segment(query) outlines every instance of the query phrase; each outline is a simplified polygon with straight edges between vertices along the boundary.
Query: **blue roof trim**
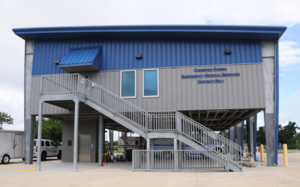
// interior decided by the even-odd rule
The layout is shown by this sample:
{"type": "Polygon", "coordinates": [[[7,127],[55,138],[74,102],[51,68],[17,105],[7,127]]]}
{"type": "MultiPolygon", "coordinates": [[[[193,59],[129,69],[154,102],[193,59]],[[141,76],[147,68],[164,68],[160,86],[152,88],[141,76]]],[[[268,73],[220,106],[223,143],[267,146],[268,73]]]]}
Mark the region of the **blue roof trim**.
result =
{"type": "Polygon", "coordinates": [[[25,40],[30,39],[61,38],[73,38],[118,37],[166,37],[173,38],[171,37],[192,38],[225,38],[248,39],[274,40],[278,40],[288,27],[282,26],[241,26],[207,25],[143,25],[141,26],[89,26],[67,27],[52,27],[30,28],[17,28],[13,29],[14,33],[25,40]]]}

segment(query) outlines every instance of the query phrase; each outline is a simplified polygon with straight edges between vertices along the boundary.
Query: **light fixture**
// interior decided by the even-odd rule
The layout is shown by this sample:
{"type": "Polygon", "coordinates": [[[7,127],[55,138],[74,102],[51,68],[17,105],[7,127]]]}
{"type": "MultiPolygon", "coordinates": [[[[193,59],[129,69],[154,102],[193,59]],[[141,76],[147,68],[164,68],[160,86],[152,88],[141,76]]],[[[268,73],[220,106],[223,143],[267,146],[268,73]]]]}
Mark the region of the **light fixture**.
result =
{"type": "Polygon", "coordinates": [[[142,55],[141,54],[137,54],[139,55],[136,55],[136,59],[142,59],[142,55]]]}
{"type": "Polygon", "coordinates": [[[229,49],[227,49],[226,51],[225,49],[225,54],[231,54],[233,52],[229,49]]]}
{"type": "Polygon", "coordinates": [[[57,66],[60,62],[60,60],[56,60],[55,63],[57,66]]]}

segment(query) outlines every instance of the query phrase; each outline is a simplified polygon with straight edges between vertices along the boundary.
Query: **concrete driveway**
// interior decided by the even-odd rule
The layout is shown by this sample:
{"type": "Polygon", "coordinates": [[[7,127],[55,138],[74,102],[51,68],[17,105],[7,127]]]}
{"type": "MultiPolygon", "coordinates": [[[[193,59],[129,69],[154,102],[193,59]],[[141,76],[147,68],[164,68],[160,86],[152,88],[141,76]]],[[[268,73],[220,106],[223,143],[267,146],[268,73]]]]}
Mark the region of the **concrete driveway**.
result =
{"type": "Polygon", "coordinates": [[[109,163],[104,165],[104,167],[98,167],[97,164],[89,163],[78,163],[79,172],[73,172],[73,167],[72,163],[65,163],[53,158],[48,159],[42,163],[42,172],[36,172],[36,162],[32,165],[25,165],[21,159],[16,159],[7,165],[0,165],[0,186],[28,186],[32,187],[37,186],[101,186],[105,187],[114,186],[112,187],[121,186],[139,187],[152,186],[226,186],[275,186],[300,186],[300,152],[289,153],[289,167],[283,167],[283,155],[279,153],[279,166],[271,167],[265,167],[266,163],[256,162],[259,167],[244,167],[242,172],[191,172],[132,172],[130,162],[109,163]]]}

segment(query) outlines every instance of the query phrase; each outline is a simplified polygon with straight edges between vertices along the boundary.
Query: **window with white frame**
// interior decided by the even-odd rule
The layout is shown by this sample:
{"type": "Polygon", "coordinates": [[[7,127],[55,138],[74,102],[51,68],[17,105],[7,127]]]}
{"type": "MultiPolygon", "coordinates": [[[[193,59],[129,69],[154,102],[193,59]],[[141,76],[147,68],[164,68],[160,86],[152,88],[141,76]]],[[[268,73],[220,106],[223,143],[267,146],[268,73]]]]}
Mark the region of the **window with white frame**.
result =
{"type": "Polygon", "coordinates": [[[146,97],[158,97],[159,95],[159,86],[158,79],[159,81],[158,73],[158,69],[150,69],[148,70],[143,70],[143,96],[146,97]]]}
{"type": "Polygon", "coordinates": [[[129,71],[121,71],[121,90],[121,94],[120,92],[121,97],[128,98],[135,98],[136,96],[136,72],[135,70],[131,70],[129,71]]]}

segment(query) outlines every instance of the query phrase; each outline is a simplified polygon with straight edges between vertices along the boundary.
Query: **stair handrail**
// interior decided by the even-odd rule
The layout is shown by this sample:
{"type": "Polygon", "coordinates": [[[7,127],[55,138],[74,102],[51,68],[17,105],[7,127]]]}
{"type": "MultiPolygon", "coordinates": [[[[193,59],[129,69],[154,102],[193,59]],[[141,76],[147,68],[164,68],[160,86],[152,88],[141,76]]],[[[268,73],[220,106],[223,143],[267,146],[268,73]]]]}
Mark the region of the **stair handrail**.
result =
{"type": "Polygon", "coordinates": [[[147,111],[146,111],[139,107],[124,99],[110,91],[106,89],[92,81],[88,79],[85,79],[85,91],[84,95],[89,99],[95,102],[101,106],[109,110],[115,114],[132,123],[146,132],[147,130],[148,132],[148,125],[150,117],[150,116],[147,111]]]}
{"type": "MultiPolygon", "coordinates": [[[[124,119],[128,120],[134,125],[138,127],[143,129],[145,132],[149,130],[156,130],[149,126],[152,121],[153,114],[149,113],[141,108],[124,99],[81,75],[77,73],[75,74],[65,74],[47,75],[43,75],[41,81],[41,94],[47,94],[78,93],[82,94],[86,97],[100,105],[111,111],[116,115],[120,116],[124,119]]],[[[184,128],[186,123],[190,124],[190,128],[195,128],[196,131],[200,129],[203,136],[209,137],[213,139],[213,144],[222,142],[226,149],[227,156],[225,157],[229,160],[235,162],[235,158],[243,152],[240,146],[232,141],[216,133],[210,129],[198,122],[188,117],[177,111],[171,111],[171,113],[174,112],[176,119],[180,120],[180,127],[177,126],[178,122],[176,122],[176,130],[181,133],[199,143],[205,146],[214,152],[219,153],[223,151],[212,149],[209,145],[207,140],[205,143],[204,138],[196,138],[186,132],[184,128]]],[[[174,115],[170,115],[169,120],[174,124],[174,115]]],[[[172,124],[171,129],[166,129],[173,131],[173,126],[172,124]]],[[[165,118],[167,116],[159,115],[165,118]]],[[[240,162],[236,164],[240,166],[240,162]]]]}
{"type": "Polygon", "coordinates": [[[178,127],[179,131],[184,135],[199,143],[209,149],[219,154],[227,154],[226,158],[235,163],[240,167],[241,167],[241,163],[239,158],[243,152],[241,146],[230,140],[216,133],[210,129],[198,122],[188,117],[177,111],[176,110],[176,114],[177,118],[181,121],[180,127],[178,127]],[[211,144],[207,143],[209,142],[208,136],[211,140],[213,140],[211,144]],[[189,127],[185,124],[189,123],[191,126],[189,127]],[[220,145],[223,147],[216,147],[216,145],[220,145]],[[192,135],[191,135],[192,131],[196,134],[192,135]],[[197,131],[198,133],[197,135],[196,133],[197,131]],[[187,132],[189,131],[190,133],[187,132]]]}

